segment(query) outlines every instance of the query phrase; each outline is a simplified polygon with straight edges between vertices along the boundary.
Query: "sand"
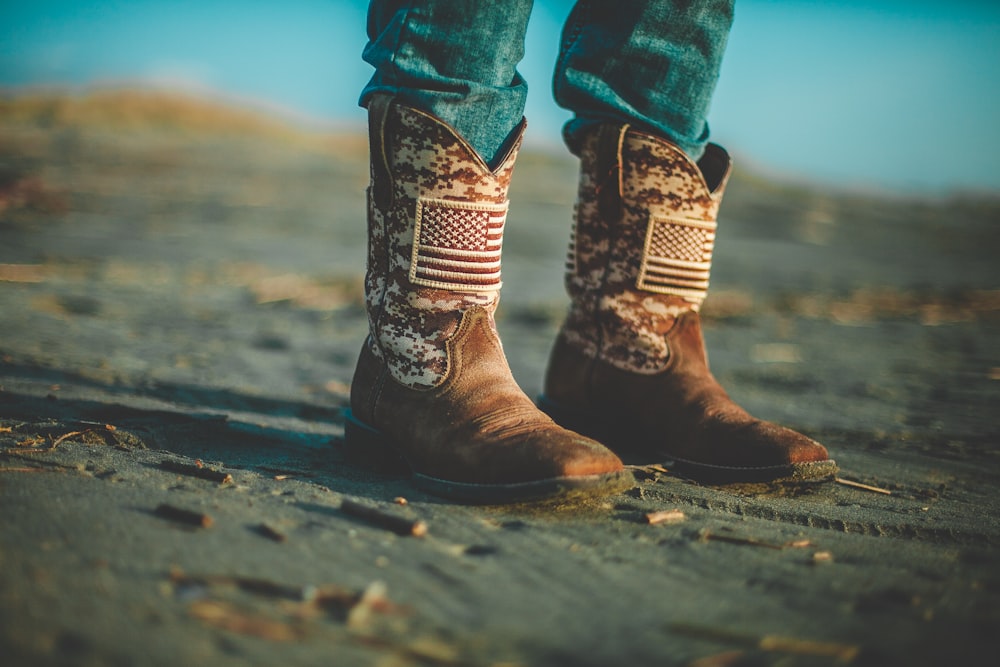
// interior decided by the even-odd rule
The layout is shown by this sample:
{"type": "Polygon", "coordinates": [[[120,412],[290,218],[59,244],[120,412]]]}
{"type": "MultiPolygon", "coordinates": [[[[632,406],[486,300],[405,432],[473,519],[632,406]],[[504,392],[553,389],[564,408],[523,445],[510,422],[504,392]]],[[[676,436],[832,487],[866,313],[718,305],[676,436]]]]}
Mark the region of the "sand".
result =
{"type": "MultiPolygon", "coordinates": [[[[1000,396],[1000,288],[995,257],[1000,241],[1000,201],[994,195],[957,193],[949,197],[848,192],[736,172],[723,209],[705,326],[713,372],[750,411],[804,431],[827,445],[847,482],[794,487],[702,487],[650,461],[633,461],[639,485],[620,496],[587,503],[484,507],[455,505],[418,492],[403,475],[352,466],[341,450],[348,385],[366,325],[360,297],[367,162],[363,135],[324,136],[156,118],[77,117],[50,110],[0,114],[0,647],[5,665],[681,665],[990,664],[1000,622],[998,400],[1000,396]],[[401,528],[341,510],[346,499],[408,522],[401,528]],[[646,515],[665,511],[671,519],[651,526],[646,515]],[[427,528],[421,537],[406,532],[417,521],[427,528]]],[[[561,274],[576,181],[571,159],[526,153],[517,168],[505,250],[505,289],[498,322],[515,376],[530,396],[538,392],[548,351],[566,305],[561,274]]]]}

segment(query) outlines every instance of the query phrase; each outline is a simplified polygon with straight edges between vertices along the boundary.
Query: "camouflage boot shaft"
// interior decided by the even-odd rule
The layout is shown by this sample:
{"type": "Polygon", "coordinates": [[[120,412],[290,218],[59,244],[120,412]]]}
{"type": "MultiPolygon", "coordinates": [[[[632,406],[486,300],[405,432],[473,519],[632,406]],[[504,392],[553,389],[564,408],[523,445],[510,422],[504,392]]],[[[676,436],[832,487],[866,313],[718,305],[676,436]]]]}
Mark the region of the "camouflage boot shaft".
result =
{"type": "Polygon", "coordinates": [[[369,330],[351,384],[351,408],[345,415],[345,450],[357,462],[402,462],[411,471],[414,484],[427,492],[465,502],[502,503],[571,495],[604,495],[627,489],[634,481],[617,456],[598,443],[561,428],[535,406],[514,381],[493,322],[501,285],[500,262],[509,183],[524,124],[515,129],[507,150],[494,170],[450,127],[434,117],[379,95],[369,101],[372,181],[368,193],[369,252],[365,285],[369,330]]]}
{"type": "Polygon", "coordinates": [[[427,113],[393,103],[388,96],[377,96],[371,100],[371,185],[368,190],[369,245],[365,287],[372,352],[385,362],[394,380],[412,389],[439,386],[449,370],[445,343],[456,331],[463,312],[476,306],[493,315],[499,299],[502,237],[508,205],[507,193],[524,123],[496,170],[490,169],[464,140],[427,113]]]}
{"type": "Polygon", "coordinates": [[[706,174],[680,150],[658,138],[619,126],[608,125],[589,135],[580,150],[581,176],[566,275],[567,288],[573,305],[563,331],[568,342],[586,354],[625,370],[649,374],[663,369],[669,357],[666,336],[681,313],[698,310],[707,291],[714,244],[717,214],[730,170],[729,156],[719,147],[710,143],[701,162],[706,174]]]}
{"type": "Polygon", "coordinates": [[[623,126],[605,125],[590,134],[580,149],[581,181],[566,281],[572,305],[552,353],[546,375],[543,407],[561,423],[641,462],[667,462],[702,480],[729,481],[815,480],[828,478],[837,468],[822,445],[795,431],[755,418],[733,402],[709,371],[698,311],[707,292],[716,232],[716,218],[731,166],[725,150],[710,144],[697,164],[668,141],[623,126]]]}

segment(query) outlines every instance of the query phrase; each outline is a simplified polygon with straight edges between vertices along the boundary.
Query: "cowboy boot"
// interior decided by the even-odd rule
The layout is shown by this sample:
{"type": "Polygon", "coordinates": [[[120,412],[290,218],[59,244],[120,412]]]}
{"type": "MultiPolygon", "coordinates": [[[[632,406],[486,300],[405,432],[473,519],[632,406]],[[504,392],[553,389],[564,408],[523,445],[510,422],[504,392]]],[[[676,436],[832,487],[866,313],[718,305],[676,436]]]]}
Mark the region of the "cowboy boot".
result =
{"type": "Polygon", "coordinates": [[[795,431],[754,418],[732,401],[709,371],[698,312],[707,291],[718,209],[730,170],[730,157],[720,146],[710,145],[697,165],[678,148],[664,140],[623,126],[604,125],[588,135],[580,148],[581,176],[566,282],[572,305],[552,352],[540,406],[561,424],[601,441],[619,454],[672,462],[676,469],[697,480],[720,483],[782,480],[812,480],[830,477],[838,470],[822,445],[795,431]]]}
{"type": "Polygon", "coordinates": [[[597,495],[625,490],[635,483],[617,456],[598,443],[555,425],[518,387],[508,367],[493,320],[500,289],[500,251],[508,204],[507,192],[524,125],[523,121],[494,170],[452,129],[435,117],[378,95],[369,104],[372,182],[368,192],[368,252],[365,287],[369,334],[363,346],[352,383],[350,413],[346,416],[345,443],[351,457],[371,461],[400,459],[411,469],[415,485],[427,492],[465,502],[502,503],[576,494],[597,495]]]}

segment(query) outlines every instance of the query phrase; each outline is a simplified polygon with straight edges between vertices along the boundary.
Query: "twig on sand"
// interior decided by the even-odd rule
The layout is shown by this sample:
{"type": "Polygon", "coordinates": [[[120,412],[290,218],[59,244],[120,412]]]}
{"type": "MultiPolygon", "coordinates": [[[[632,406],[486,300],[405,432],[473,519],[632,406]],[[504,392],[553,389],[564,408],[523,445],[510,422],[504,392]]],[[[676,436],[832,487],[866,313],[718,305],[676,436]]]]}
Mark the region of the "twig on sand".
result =
{"type": "Polygon", "coordinates": [[[826,656],[833,657],[843,661],[851,661],[858,655],[860,648],[855,645],[830,642],[822,642],[775,635],[764,635],[757,644],[760,649],[766,651],[790,653],[803,655],[826,656]]]}
{"type": "Polygon", "coordinates": [[[671,632],[694,638],[712,641],[731,643],[766,651],[803,655],[833,657],[845,662],[853,661],[861,651],[857,645],[834,642],[825,642],[775,635],[766,635],[760,636],[723,629],[680,623],[676,623],[669,626],[671,632]]]}
{"type": "Polygon", "coordinates": [[[266,523],[262,522],[257,526],[256,531],[258,534],[274,541],[282,543],[287,541],[288,536],[266,523]]]}
{"type": "Polygon", "coordinates": [[[48,272],[45,266],[40,264],[0,264],[0,282],[31,283],[38,283],[44,281],[48,272]]]}
{"type": "Polygon", "coordinates": [[[75,431],[63,434],[54,440],[46,451],[52,451],[60,444],[70,438],[86,434],[93,431],[95,429],[83,429],[85,430],[75,431]]]}
{"type": "Polygon", "coordinates": [[[427,533],[428,527],[424,521],[410,519],[393,514],[372,506],[359,503],[345,498],[341,504],[340,508],[342,512],[365,520],[402,536],[422,537],[427,533]]]}
{"type": "Polygon", "coordinates": [[[647,513],[643,516],[649,525],[681,523],[686,520],[686,516],[683,511],[676,509],[672,509],[647,513]]]}
{"type": "Polygon", "coordinates": [[[153,513],[163,518],[204,528],[210,527],[214,522],[211,516],[206,514],[187,510],[164,503],[158,506],[153,513]]]}
{"type": "Polygon", "coordinates": [[[699,531],[699,538],[703,541],[719,541],[734,544],[760,547],[777,550],[783,550],[786,545],[767,542],[756,538],[726,535],[713,533],[706,529],[699,531]]]}
{"type": "MultiPolygon", "coordinates": [[[[361,591],[351,590],[334,584],[295,586],[260,578],[226,574],[214,575],[188,575],[178,568],[171,568],[169,575],[170,582],[180,589],[203,589],[200,595],[208,595],[211,588],[211,595],[220,595],[220,589],[235,588],[243,592],[262,597],[282,601],[275,611],[301,621],[307,620],[325,612],[342,621],[353,631],[367,632],[378,614],[396,614],[407,613],[406,609],[388,600],[386,585],[380,581],[374,581],[361,591]]],[[[205,621],[220,620],[219,627],[242,633],[241,628],[251,630],[244,633],[281,640],[286,629],[280,626],[281,622],[240,607],[209,598],[203,601],[221,605],[217,607],[206,606],[205,610],[211,619],[195,614],[205,621]],[[242,625],[249,612],[250,618],[268,620],[260,626],[255,623],[242,625]],[[276,630],[276,636],[271,637],[271,630],[276,630]]]]}
{"type": "Polygon", "coordinates": [[[164,469],[172,472],[217,482],[221,484],[233,483],[233,479],[230,474],[217,470],[184,463],[167,459],[163,459],[159,466],[164,469]]]}
{"type": "Polygon", "coordinates": [[[892,491],[882,488],[854,481],[837,477],[833,480],[839,484],[868,491],[888,495],[892,495],[892,491]]]}
{"type": "MultiPolygon", "coordinates": [[[[97,428],[88,428],[67,432],[53,439],[49,436],[51,443],[47,448],[35,450],[35,451],[50,452],[57,448],[60,444],[72,438],[85,435],[89,433],[102,432],[116,432],[116,427],[110,424],[104,424],[97,428]]],[[[45,441],[40,437],[35,437],[16,443],[17,447],[22,448],[30,448],[45,441]]]]}
{"type": "Polygon", "coordinates": [[[315,597],[316,591],[313,586],[299,587],[287,585],[260,578],[229,575],[189,575],[178,569],[172,569],[169,574],[169,578],[174,585],[181,586],[193,586],[210,587],[215,586],[234,587],[246,592],[266,597],[310,602],[315,597]]]}
{"type": "Polygon", "coordinates": [[[313,473],[308,471],[285,468],[264,465],[255,466],[259,470],[274,474],[274,480],[283,481],[289,479],[299,477],[311,478],[317,476],[313,473]]]}
{"type": "Polygon", "coordinates": [[[639,480],[655,480],[662,475],[669,473],[668,469],[659,464],[650,464],[648,465],[630,465],[625,467],[639,480]]]}
{"type": "Polygon", "coordinates": [[[255,637],[271,641],[293,641],[301,638],[304,630],[288,622],[274,619],[241,608],[231,603],[215,600],[198,600],[191,604],[189,611],[191,616],[212,627],[229,631],[238,634],[255,637]]]}
{"type": "Polygon", "coordinates": [[[387,588],[384,582],[378,581],[373,581],[364,589],[354,605],[347,611],[346,623],[349,628],[356,629],[362,629],[371,625],[374,614],[378,612],[387,600],[387,588]]]}
{"type": "Polygon", "coordinates": [[[791,540],[782,544],[774,543],[761,540],[751,537],[746,537],[713,533],[707,529],[702,529],[698,534],[701,541],[717,541],[740,545],[760,547],[776,550],[793,549],[798,549],[815,546],[809,539],[801,539],[791,540]]]}

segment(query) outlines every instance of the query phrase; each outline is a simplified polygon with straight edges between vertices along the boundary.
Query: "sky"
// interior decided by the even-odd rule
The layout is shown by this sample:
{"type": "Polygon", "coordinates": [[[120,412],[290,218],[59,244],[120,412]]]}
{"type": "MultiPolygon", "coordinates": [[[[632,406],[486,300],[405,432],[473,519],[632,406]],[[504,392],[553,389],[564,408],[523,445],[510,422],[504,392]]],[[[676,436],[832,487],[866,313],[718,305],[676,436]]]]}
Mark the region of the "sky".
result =
{"type": "MultiPolygon", "coordinates": [[[[740,0],[709,122],[713,138],[744,162],[775,175],[858,188],[907,192],[1000,191],[1000,2],[904,0],[740,0]]],[[[164,0],[98,1],[36,0],[32,2],[0,2],[0,88],[8,90],[34,86],[153,85],[224,96],[336,127],[363,128],[366,114],[357,105],[357,95],[372,71],[359,57],[365,43],[365,0],[164,0]]],[[[559,151],[559,128],[569,115],[551,101],[551,76],[561,25],[572,4],[571,0],[536,0],[520,70],[529,83],[527,143],[559,151]]]]}

